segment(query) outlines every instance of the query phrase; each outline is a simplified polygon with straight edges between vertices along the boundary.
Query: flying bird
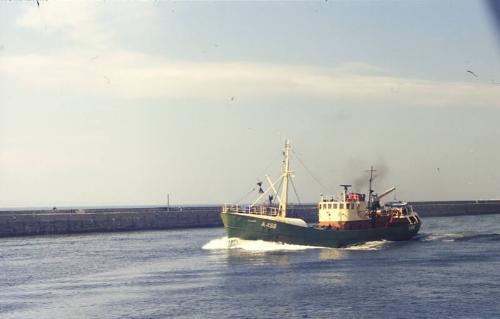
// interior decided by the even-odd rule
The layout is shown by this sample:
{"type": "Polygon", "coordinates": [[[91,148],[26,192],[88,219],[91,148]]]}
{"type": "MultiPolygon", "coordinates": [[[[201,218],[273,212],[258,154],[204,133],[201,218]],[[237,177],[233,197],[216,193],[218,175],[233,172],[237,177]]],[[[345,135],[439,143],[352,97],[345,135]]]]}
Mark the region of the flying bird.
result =
{"type": "Polygon", "coordinates": [[[39,0],[36,0],[37,5],[39,8],[39,0]]]}
{"type": "Polygon", "coordinates": [[[465,71],[468,73],[469,73],[475,77],[477,77],[477,76],[473,71],[469,70],[465,71]]]}

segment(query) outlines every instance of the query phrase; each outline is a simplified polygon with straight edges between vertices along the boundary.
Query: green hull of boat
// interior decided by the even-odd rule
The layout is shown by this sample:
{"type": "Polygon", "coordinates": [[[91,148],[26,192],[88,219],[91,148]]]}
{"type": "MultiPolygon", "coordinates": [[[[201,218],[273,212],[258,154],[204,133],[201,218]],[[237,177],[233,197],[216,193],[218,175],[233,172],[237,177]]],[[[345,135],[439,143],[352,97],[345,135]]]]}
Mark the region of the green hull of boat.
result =
{"type": "Polygon", "coordinates": [[[407,225],[393,225],[389,227],[374,228],[359,230],[341,230],[323,229],[312,227],[304,227],[274,220],[269,220],[258,215],[248,214],[222,212],[221,216],[224,226],[229,238],[238,238],[248,240],[259,240],[301,245],[325,247],[343,247],[349,245],[370,241],[380,240],[399,241],[408,240],[417,234],[421,226],[420,222],[415,224],[407,225]]]}

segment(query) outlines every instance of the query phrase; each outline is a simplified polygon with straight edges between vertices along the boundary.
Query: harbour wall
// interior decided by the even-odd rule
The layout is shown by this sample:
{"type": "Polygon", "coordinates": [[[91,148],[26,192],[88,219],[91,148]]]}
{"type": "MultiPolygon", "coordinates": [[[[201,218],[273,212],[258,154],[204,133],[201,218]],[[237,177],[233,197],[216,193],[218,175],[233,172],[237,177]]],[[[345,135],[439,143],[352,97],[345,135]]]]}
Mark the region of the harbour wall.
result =
{"type": "MultiPolygon", "coordinates": [[[[39,210],[22,210],[0,211],[0,237],[63,234],[94,232],[128,231],[204,227],[221,227],[222,223],[219,215],[221,206],[183,206],[181,207],[113,208],[71,209],[39,210]]],[[[421,217],[438,217],[468,215],[500,214],[500,201],[494,200],[479,200],[477,201],[426,201],[410,203],[421,217]]],[[[299,218],[311,223],[317,222],[317,209],[315,204],[304,204],[302,205],[289,205],[288,210],[288,216],[299,218]]]]}

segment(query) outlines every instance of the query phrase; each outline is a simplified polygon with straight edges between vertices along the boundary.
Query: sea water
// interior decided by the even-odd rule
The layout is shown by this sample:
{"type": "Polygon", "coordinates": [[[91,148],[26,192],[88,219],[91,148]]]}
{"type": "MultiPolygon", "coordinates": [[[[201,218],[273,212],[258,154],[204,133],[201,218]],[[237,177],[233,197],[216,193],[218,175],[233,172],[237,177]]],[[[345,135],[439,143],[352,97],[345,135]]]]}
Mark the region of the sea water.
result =
{"type": "Polygon", "coordinates": [[[223,228],[215,228],[56,236],[9,238],[0,240],[0,318],[491,318],[500,318],[500,215],[471,217],[425,218],[419,235],[413,240],[402,242],[376,241],[339,249],[301,246],[226,238],[223,228]]]}

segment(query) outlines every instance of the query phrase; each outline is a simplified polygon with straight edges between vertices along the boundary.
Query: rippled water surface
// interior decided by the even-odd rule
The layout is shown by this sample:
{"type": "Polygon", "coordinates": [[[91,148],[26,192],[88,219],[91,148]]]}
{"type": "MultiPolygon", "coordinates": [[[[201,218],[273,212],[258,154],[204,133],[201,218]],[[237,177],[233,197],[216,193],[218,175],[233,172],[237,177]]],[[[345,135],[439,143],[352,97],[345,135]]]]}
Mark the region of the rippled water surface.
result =
{"type": "Polygon", "coordinates": [[[427,218],[416,240],[396,243],[380,241],[341,249],[331,249],[228,239],[221,228],[146,232],[14,238],[0,239],[0,318],[328,318],[500,318],[500,215],[474,217],[427,218]]]}

